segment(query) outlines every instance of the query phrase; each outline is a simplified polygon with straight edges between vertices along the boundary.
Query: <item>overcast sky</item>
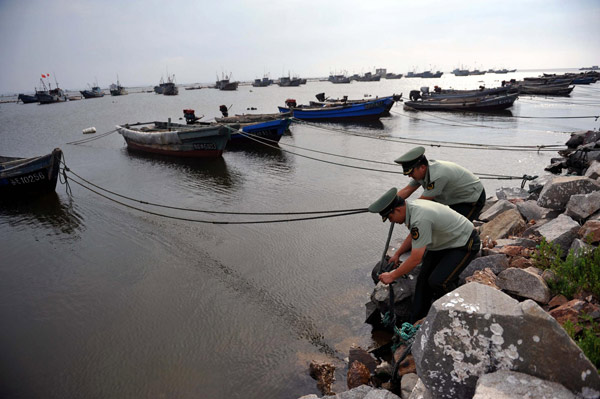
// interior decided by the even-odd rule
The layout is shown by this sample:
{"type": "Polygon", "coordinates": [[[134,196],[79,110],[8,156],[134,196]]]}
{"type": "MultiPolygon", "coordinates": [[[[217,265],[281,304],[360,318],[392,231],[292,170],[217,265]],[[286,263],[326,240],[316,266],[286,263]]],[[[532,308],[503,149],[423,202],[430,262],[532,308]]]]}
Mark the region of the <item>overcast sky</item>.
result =
{"type": "Polygon", "coordinates": [[[600,64],[600,0],[507,0],[503,1],[401,0],[230,0],[189,0],[154,1],[100,0],[0,0],[0,93],[32,91],[42,73],[50,73],[64,89],[82,89],[97,78],[100,87],[107,87],[119,77],[124,86],[155,85],[167,72],[175,74],[177,83],[213,83],[217,74],[232,72],[234,80],[251,80],[269,72],[272,79],[289,73],[305,77],[321,77],[333,72],[363,73],[382,66],[395,73],[436,69],[450,71],[458,66],[482,69],[507,67],[520,69],[581,67],[600,64]]]}

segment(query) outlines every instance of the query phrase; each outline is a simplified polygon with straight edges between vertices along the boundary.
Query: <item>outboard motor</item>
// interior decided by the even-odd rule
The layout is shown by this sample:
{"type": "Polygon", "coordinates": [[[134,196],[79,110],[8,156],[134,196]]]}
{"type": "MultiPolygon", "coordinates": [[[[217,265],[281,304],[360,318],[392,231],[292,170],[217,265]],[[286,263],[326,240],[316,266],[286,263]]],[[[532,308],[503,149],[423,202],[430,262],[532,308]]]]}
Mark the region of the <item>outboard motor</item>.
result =
{"type": "Polygon", "coordinates": [[[436,85],[435,87],[434,85],[434,92],[439,93],[441,93],[442,90],[441,87],[440,87],[436,85]]]}
{"type": "Polygon", "coordinates": [[[423,86],[425,87],[421,87],[420,89],[422,93],[426,95],[427,94],[429,94],[429,87],[427,86],[423,86]]]}
{"type": "Polygon", "coordinates": [[[315,96],[319,102],[324,102],[326,98],[325,95],[325,93],[319,93],[315,95],[315,96]]]}
{"type": "Polygon", "coordinates": [[[411,101],[416,101],[421,98],[421,95],[419,90],[411,90],[409,94],[409,97],[411,101]]]}
{"type": "Polygon", "coordinates": [[[286,98],[285,103],[288,108],[294,108],[298,105],[297,104],[295,99],[287,99],[286,98]]]}
{"type": "Polygon", "coordinates": [[[345,94],[342,99],[342,102],[345,103],[347,102],[348,98],[347,94],[346,96],[345,94]]]}
{"type": "Polygon", "coordinates": [[[193,109],[184,109],[183,111],[185,120],[187,124],[192,124],[201,118],[196,117],[195,112],[193,109]]]}
{"type": "Polygon", "coordinates": [[[226,105],[220,105],[219,109],[223,116],[224,117],[228,117],[228,109],[226,105]]]}

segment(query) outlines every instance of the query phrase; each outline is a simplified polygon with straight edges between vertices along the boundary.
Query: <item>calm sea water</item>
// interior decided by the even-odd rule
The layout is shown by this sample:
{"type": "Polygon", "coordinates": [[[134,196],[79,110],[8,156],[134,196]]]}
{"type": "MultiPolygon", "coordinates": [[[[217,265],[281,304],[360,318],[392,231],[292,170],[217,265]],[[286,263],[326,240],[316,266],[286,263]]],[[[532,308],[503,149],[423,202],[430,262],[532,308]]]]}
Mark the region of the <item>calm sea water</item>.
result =
{"type": "MultiPolygon", "coordinates": [[[[363,323],[371,289],[370,270],[382,253],[388,229],[376,215],[364,214],[331,219],[259,225],[216,225],[170,219],[143,213],[109,201],[71,182],[72,195],[59,183],[56,194],[40,200],[0,206],[0,219],[0,396],[15,398],[129,398],[133,397],[180,398],[293,398],[318,391],[307,370],[311,360],[328,360],[338,365],[336,391],[344,391],[346,366],[342,361],[353,343],[366,348],[373,344],[370,326],[363,323]]],[[[206,89],[180,92],[175,98],[144,93],[47,105],[0,104],[0,156],[37,156],[60,146],[72,171],[97,185],[130,197],[180,207],[233,212],[292,212],[366,207],[390,187],[402,187],[408,180],[401,175],[348,168],[307,158],[301,155],[357,166],[398,171],[395,167],[339,158],[304,150],[308,149],[389,163],[414,145],[376,139],[407,138],[512,145],[565,144],[568,132],[599,127],[593,119],[513,118],[491,115],[404,112],[400,104],[392,109],[392,116],[374,125],[320,125],[328,130],[294,123],[278,148],[226,151],[221,159],[184,161],[129,153],[118,133],[80,146],[65,143],[85,138],[80,131],[93,125],[100,133],[112,130],[116,124],[180,118],[185,107],[208,119],[219,116],[218,105],[232,106],[231,113],[244,113],[250,106],[269,114],[288,97],[305,104],[321,91],[329,97],[404,94],[423,85],[473,89],[482,83],[493,88],[503,79],[539,75],[532,71],[505,75],[458,77],[446,74],[440,79],[406,79],[336,85],[314,81],[297,88],[241,86],[235,93],[206,89]]],[[[428,146],[428,158],[455,161],[475,172],[511,175],[540,174],[556,153],[479,150],[428,146]]],[[[511,110],[516,117],[583,116],[599,114],[600,86],[577,86],[569,98],[520,97],[511,110]]],[[[198,214],[128,204],[182,218],[230,221],[255,220],[259,217],[198,214]]],[[[519,181],[484,180],[489,196],[500,186],[519,186],[519,181]]],[[[397,227],[395,238],[406,234],[397,227]]]]}

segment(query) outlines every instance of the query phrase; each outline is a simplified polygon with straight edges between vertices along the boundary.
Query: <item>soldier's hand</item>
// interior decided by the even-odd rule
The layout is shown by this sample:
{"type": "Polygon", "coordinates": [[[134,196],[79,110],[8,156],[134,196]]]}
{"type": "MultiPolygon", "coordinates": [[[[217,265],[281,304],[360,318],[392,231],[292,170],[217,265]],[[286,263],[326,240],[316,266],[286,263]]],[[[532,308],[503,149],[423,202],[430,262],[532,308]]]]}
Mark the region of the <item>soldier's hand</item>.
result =
{"type": "Polygon", "coordinates": [[[387,272],[380,274],[379,279],[379,280],[385,284],[389,284],[395,281],[391,273],[387,272]]]}

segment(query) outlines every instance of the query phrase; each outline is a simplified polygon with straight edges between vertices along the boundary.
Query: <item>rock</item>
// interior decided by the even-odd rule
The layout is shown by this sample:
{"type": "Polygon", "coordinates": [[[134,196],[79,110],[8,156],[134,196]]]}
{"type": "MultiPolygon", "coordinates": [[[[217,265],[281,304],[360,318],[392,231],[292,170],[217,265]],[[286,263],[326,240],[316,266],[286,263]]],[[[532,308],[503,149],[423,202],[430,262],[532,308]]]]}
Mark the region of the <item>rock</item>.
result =
{"type": "Polygon", "coordinates": [[[504,246],[499,249],[499,253],[505,254],[505,255],[513,257],[514,256],[531,257],[532,253],[533,253],[533,249],[527,248],[521,247],[523,246],[513,245],[506,245],[508,246],[504,246]]]}
{"type": "Polygon", "coordinates": [[[530,200],[526,201],[518,202],[516,206],[521,215],[528,221],[554,217],[558,215],[558,211],[551,209],[542,207],[538,205],[536,201],[530,200]]]}
{"type": "Polygon", "coordinates": [[[330,395],[334,392],[331,391],[331,386],[335,380],[334,371],[335,373],[335,366],[330,363],[324,363],[312,361],[309,367],[310,376],[317,381],[317,388],[321,391],[323,395],[330,395]]]}
{"type": "Polygon", "coordinates": [[[479,215],[479,220],[486,222],[492,220],[497,216],[507,210],[512,209],[516,209],[518,206],[504,199],[499,200],[487,210],[479,215]]]}
{"type": "Polygon", "coordinates": [[[578,221],[585,219],[600,209],[600,191],[596,191],[588,194],[580,194],[572,196],[567,204],[565,214],[578,221]]]}
{"type": "Polygon", "coordinates": [[[533,262],[531,260],[521,256],[517,256],[515,257],[511,257],[509,263],[509,267],[521,269],[526,269],[532,266],[533,266],[533,262]]]}
{"type": "Polygon", "coordinates": [[[584,176],[594,180],[598,180],[600,177],[600,162],[596,161],[593,161],[588,168],[584,176]]]}
{"type": "Polygon", "coordinates": [[[419,379],[409,397],[409,399],[433,399],[433,397],[430,391],[426,388],[421,379],[419,379]]]}
{"type": "MultiPolygon", "coordinates": [[[[416,373],[416,368],[413,356],[409,353],[402,361],[398,366],[397,371],[397,376],[401,377],[405,374],[412,373],[416,373]]],[[[406,345],[400,345],[394,353],[393,358],[395,363],[404,355],[407,349],[406,345]]]]}
{"type": "Polygon", "coordinates": [[[459,284],[464,284],[467,277],[472,276],[475,271],[479,270],[490,269],[495,274],[497,274],[504,270],[508,268],[508,258],[504,255],[499,254],[495,255],[485,256],[477,258],[470,262],[468,266],[460,273],[459,278],[459,284]]]}
{"type": "Polygon", "coordinates": [[[577,324],[579,314],[586,304],[585,301],[574,299],[567,302],[554,309],[549,312],[551,316],[555,318],[560,325],[564,325],[566,321],[571,321],[574,325],[577,324]]]}
{"type": "Polygon", "coordinates": [[[584,145],[592,143],[600,140],[600,132],[591,130],[592,131],[584,131],[572,133],[570,139],[564,144],[569,148],[573,149],[579,147],[580,145],[584,145]]]}
{"type": "Polygon", "coordinates": [[[347,385],[349,389],[352,389],[360,386],[361,385],[368,385],[371,377],[369,369],[365,365],[360,362],[355,360],[351,364],[347,373],[347,385]]]}
{"type": "Polygon", "coordinates": [[[562,214],[555,219],[543,225],[537,229],[540,235],[546,238],[546,241],[560,245],[565,254],[570,247],[572,242],[576,237],[580,227],[578,223],[566,215],[562,214]]]}
{"type": "Polygon", "coordinates": [[[574,177],[559,177],[555,178],[544,186],[537,201],[537,204],[542,207],[558,210],[564,210],[571,196],[578,194],[585,194],[600,190],[600,183],[586,177],[572,176],[574,177]]]}
{"type": "Polygon", "coordinates": [[[579,236],[586,240],[590,238],[592,243],[598,243],[600,240],[600,220],[589,220],[579,229],[578,234],[579,236]]]}
{"type": "Polygon", "coordinates": [[[512,237],[514,238],[500,239],[496,240],[496,247],[501,248],[507,246],[518,246],[528,248],[534,248],[538,245],[534,240],[522,237],[512,237]]]}
{"type": "Polygon", "coordinates": [[[558,383],[547,381],[522,373],[506,370],[501,370],[493,373],[486,374],[480,377],[478,381],[473,399],[512,399],[535,398],[570,399],[576,399],[575,395],[562,385],[558,383]]]}
{"type": "Polygon", "coordinates": [[[529,193],[536,194],[536,197],[539,197],[539,194],[545,185],[554,178],[555,178],[555,176],[551,174],[541,176],[533,180],[528,184],[529,189],[529,193]]]}
{"type": "Polygon", "coordinates": [[[554,283],[556,281],[557,277],[555,272],[549,269],[543,271],[542,275],[541,275],[545,282],[548,284],[554,283]]]}
{"type": "Polygon", "coordinates": [[[592,250],[594,247],[591,245],[578,238],[577,238],[575,239],[574,239],[571,245],[570,250],[571,252],[572,250],[575,255],[576,256],[580,256],[586,252],[592,250]]]}
{"type": "Polygon", "coordinates": [[[479,376],[499,370],[508,369],[561,384],[574,393],[587,394],[600,392],[600,377],[592,364],[559,324],[534,301],[528,300],[521,303],[501,292],[477,283],[471,283],[462,286],[434,302],[424,323],[417,333],[412,352],[415,358],[417,373],[425,386],[437,398],[470,398],[474,393],[479,376]]]}
{"type": "Polygon", "coordinates": [[[416,373],[409,373],[402,376],[401,383],[401,399],[408,399],[410,396],[418,380],[418,377],[416,373]]]}
{"type": "Polygon", "coordinates": [[[351,364],[355,361],[358,361],[367,367],[370,373],[374,373],[377,366],[377,362],[374,356],[365,350],[359,347],[351,346],[349,353],[349,359],[348,363],[351,364]]]}
{"type": "Polygon", "coordinates": [[[339,393],[333,396],[325,396],[321,399],[400,399],[398,396],[388,390],[382,389],[377,389],[370,386],[364,385],[360,386],[345,392],[339,393]]]}
{"type": "Polygon", "coordinates": [[[546,304],[550,299],[550,291],[546,283],[541,276],[529,270],[525,269],[510,268],[497,275],[496,285],[505,291],[520,297],[532,299],[539,303],[546,304]]]}
{"type": "Polygon", "coordinates": [[[483,208],[482,209],[480,213],[484,213],[485,212],[498,201],[498,198],[494,196],[492,197],[487,198],[483,208]]]}
{"type": "Polygon", "coordinates": [[[526,199],[529,195],[528,191],[519,187],[502,187],[496,190],[496,195],[499,200],[507,200],[522,199],[526,199]]]}
{"type": "Polygon", "coordinates": [[[568,300],[564,295],[560,294],[558,295],[557,295],[550,300],[548,304],[549,308],[552,309],[562,305],[568,302],[568,300]]]}
{"type": "Polygon", "coordinates": [[[474,272],[472,276],[470,276],[465,279],[466,283],[475,282],[486,285],[499,290],[500,289],[496,284],[496,276],[490,268],[487,268],[483,270],[478,270],[474,272]]]}
{"type": "Polygon", "coordinates": [[[381,377],[386,377],[386,380],[387,379],[391,378],[393,371],[393,367],[390,363],[386,361],[383,361],[375,367],[374,375],[381,377]]]}
{"type": "Polygon", "coordinates": [[[515,235],[523,231],[526,226],[519,212],[515,209],[511,209],[502,213],[489,222],[480,227],[480,236],[483,237],[489,236],[491,239],[495,240],[507,237],[510,235],[515,235]]]}

